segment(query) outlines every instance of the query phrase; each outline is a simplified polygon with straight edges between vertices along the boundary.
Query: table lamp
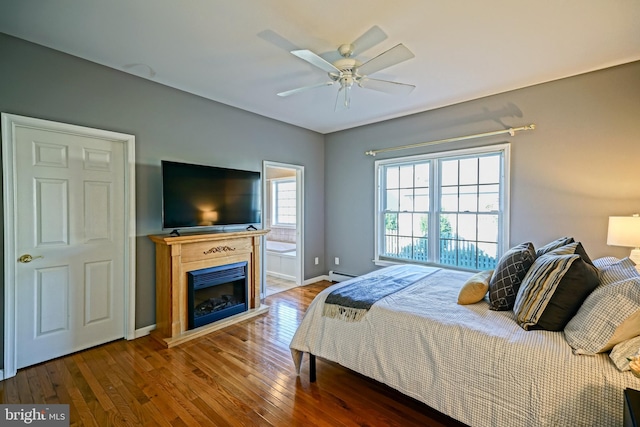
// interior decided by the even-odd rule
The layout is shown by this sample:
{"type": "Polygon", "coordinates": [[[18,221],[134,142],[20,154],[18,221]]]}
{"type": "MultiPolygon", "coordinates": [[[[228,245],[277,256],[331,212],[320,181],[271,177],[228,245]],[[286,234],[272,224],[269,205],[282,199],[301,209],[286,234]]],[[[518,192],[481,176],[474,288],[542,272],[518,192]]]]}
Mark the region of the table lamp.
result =
{"type": "Polygon", "coordinates": [[[607,244],[613,246],[633,247],[633,248],[629,257],[636,265],[636,269],[640,272],[640,215],[636,214],[632,216],[613,216],[609,217],[607,244]]]}

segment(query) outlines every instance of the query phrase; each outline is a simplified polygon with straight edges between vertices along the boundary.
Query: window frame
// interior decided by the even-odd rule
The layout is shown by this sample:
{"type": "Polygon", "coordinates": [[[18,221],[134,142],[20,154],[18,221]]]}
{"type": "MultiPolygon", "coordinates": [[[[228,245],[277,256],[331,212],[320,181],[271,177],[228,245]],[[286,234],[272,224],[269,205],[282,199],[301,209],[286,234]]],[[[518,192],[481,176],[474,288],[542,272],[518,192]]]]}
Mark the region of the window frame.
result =
{"type": "MultiPolygon", "coordinates": [[[[274,178],[269,181],[271,186],[270,190],[271,194],[272,207],[271,212],[271,227],[290,228],[297,228],[297,215],[295,223],[282,223],[278,222],[278,208],[279,204],[278,199],[278,185],[286,183],[293,183],[296,187],[295,191],[297,194],[297,181],[295,176],[292,177],[274,178]]],[[[297,205],[295,208],[297,213],[297,205]]],[[[297,202],[294,197],[294,201],[297,202]]]]}
{"type": "Polygon", "coordinates": [[[440,203],[441,189],[440,174],[440,161],[476,157],[491,154],[502,153],[502,162],[500,176],[500,195],[497,261],[509,247],[510,209],[510,142],[462,149],[442,151],[417,155],[376,160],[374,164],[375,185],[374,190],[374,265],[385,266],[411,263],[429,265],[455,269],[477,271],[459,266],[440,263],[439,244],[439,218],[442,213],[440,203]],[[412,260],[403,260],[384,257],[380,251],[384,249],[385,227],[385,212],[383,204],[385,200],[383,193],[386,189],[385,178],[382,174],[387,166],[399,166],[412,164],[426,161],[430,161],[429,204],[428,260],[424,262],[412,260]]]}

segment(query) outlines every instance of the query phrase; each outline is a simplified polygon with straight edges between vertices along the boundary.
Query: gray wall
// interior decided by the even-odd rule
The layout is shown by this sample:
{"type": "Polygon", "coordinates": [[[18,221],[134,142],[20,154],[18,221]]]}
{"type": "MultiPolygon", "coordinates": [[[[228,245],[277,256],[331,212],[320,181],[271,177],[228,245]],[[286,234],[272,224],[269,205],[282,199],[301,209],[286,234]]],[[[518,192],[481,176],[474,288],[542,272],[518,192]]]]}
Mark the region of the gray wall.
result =
{"type": "Polygon", "coordinates": [[[315,256],[324,259],[324,148],[322,135],[211,101],[115,70],[11,37],[0,33],[0,111],[15,114],[132,134],[136,136],[137,262],[136,328],[155,324],[155,249],[147,235],[163,233],[161,227],[160,160],[165,159],[261,171],[263,159],[305,166],[305,277],[309,278],[325,274],[325,266],[312,263],[315,256]]]}
{"type": "Polygon", "coordinates": [[[374,244],[374,160],[507,141],[512,143],[510,245],[531,240],[536,247],[565,234],[582,241],[588,253],[594,257],[606,255],[627,256],[631,249],[606,246],[608,215],[629,215],[640,210],[640,186],[637,181],[640,154],[640,61],[621,66],[480,99],[428,112],[326,135],[325,168],[326,190],[326,268],[358,275],[373,270],[374,244]],[[537,130],[520,133],[515,137],[504,136],[380,154],[375,159],[363,153],[368,150],[449,138],[530,124],[536,123],[537,130]],[[335,256],[340,257],[340,266],[332,264],[335,256]]]}
{"type": "Polygon", "coordinates": [[[330,269],[358,274],[373,270],[373,248],[374,158],[364,155],[365,150],[408,144],[535,123],[538,130],[519,134],[514,138],[493,138],[379,155],[384,158],[512,140],[511,244],[529,240],[538,245],[561,235],[574,235],[594,258],[603,255],[627,256],[629,249],[606,247],[607,216],[640,212],[640,187],[635,180],[640,149],[637,121],[640,116],[640,62],[549,83],[325,136],[230,107],[42,47],[0,33],[0,111],[132,134],[136,136],[137,281],[136,328],[155,323],[154,248],[146,235],[160,233],[160,159],[170,159],[261,171],[262,160],[305,165],[305,279],[324,274],[330,269]],[[332,264],[335,256],[340,256],[340,267],[332,264]],[[321,261],[319,266],[312,264],[316,255],[321,261]]]}

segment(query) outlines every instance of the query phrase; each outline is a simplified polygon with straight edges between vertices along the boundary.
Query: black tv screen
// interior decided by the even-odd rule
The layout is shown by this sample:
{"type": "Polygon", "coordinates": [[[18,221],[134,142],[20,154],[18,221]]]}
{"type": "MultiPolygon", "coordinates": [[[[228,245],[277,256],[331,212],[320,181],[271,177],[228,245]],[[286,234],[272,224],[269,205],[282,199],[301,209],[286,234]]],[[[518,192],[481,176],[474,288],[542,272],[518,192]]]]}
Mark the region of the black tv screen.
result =
{"type": "Polygon", "coordinates": [[[163,229],[173,229],[191,227],[205,227],[231,225],[244,225],[261,223],[261,179],[260,172],[230,169],[217,167],[174,162],[161,160],[162,178],[163,229]]]}

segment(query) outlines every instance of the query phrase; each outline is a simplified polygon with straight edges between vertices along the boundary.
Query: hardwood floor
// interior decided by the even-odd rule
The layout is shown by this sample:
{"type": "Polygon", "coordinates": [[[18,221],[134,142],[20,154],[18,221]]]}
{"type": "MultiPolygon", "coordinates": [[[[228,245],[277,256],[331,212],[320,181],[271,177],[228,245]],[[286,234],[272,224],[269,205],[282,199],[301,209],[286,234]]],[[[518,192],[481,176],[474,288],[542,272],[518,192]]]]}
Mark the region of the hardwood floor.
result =
{"type": "Polygon", "coordinates": [[[267,274],[266,277],[266,296],[270,296],[277,293],[291,289],[296,287],[296,281],[284,279],[267,274]]]}
{"type": "Polygon", "coordinates": [[[159,426],[461,426],[457,422],[383,385],[332,363],[319,359],[317,365],[318,379],[316,383],[308,382],[308,365],[305,360],[301,377],[296,377],[288,346],[294,332],[313,297],[331,282],[320,282],[272,295],[265,300],[270,307],[269,313],[217,331],[171,349],[165,349],[148,337],[127,341],[121,340],[20,370],[15,377],[0,382],[0,398],[3,403],[69,403],[71,426],[149,425],[159,426]]]}

